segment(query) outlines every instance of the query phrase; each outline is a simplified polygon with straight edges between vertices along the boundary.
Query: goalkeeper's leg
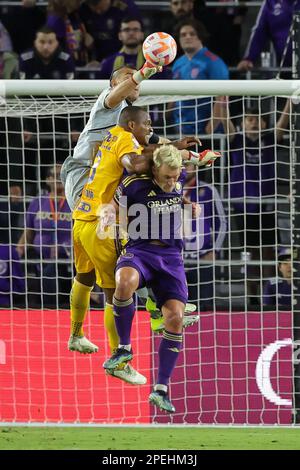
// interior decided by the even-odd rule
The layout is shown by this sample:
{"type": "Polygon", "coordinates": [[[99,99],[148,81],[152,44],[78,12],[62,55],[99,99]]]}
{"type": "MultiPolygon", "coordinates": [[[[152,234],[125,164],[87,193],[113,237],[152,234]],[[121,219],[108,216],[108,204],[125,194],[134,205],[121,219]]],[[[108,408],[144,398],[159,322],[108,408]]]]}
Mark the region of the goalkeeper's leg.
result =
{"type": "MultiPolygon", "coordinates": [[[[138,289],[137,292],[138,295],[145,303],[146,310],[150,313],[150,322],[152,331],[159,334],[162,333],[165,327],[164,323],[164,319],[161,310],[157,308],[155,297],[151,289],[145,288],[138,289]]],[[[185,306],[185,315],[183,319],[183,328],[186,328],[190,326],[199,321],[199,315],[190,315],[196,310],[197,306],[188,302],[185,306]]]]}
{"type": "Polygon", "coordinates": [[[74,280],[70,296],[71,322],[71,332],[68,344],[68,349],[71,351],[77,351],[86,354],[93,353],[98,351],[98,347],[91,342],[84,336],[83,325],[89,305],[90,299],[90,294],[93,288],[95,280],[95,274],[94,270],[88,273],[77,273],[77,274],[74,280]]]}

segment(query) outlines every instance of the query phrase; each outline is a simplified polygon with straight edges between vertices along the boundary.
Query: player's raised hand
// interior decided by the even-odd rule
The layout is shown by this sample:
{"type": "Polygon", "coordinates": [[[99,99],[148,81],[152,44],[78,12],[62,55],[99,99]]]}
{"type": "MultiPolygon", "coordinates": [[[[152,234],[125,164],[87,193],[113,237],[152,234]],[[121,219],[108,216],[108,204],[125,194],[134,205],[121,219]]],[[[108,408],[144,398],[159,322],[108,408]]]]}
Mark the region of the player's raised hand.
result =
{"type": "Polygon", "coordinates": [[[189,157],[187,161],[189,161],[199,167],[203,167],[204,166],[209,167],[213,164],[216,159],[221,157],[221,153],[220,152],[216,152],[212,150],[204,150],[203,152],[199,153],[194,152],[190,151],[189,153],[189,157]]]}
{"type": "Polygon", "coordinates": [[[141,83],[142,80],[148,79],[156,73],[162,71],[162,66],[158,65],[155,65],[151,63],[146,61],[142,68],[136,72],[132,75],[132,80],[137,84],[141,83]]]}
{"type": "Polygon", "coordinates": [[[175,146],[178,150],[183,150],[196,145],[202,145],[200,140],[197,137],[193,136],[188,136],[176,141],[170,143],[175,146]]]}

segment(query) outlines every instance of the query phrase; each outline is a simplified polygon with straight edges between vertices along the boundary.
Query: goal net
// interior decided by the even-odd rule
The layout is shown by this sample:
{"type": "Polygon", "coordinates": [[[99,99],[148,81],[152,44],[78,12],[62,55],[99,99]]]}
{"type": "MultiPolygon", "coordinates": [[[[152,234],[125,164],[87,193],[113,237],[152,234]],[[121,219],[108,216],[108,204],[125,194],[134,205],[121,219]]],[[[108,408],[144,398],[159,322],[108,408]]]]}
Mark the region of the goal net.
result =
{"type": "Polygon", "coordinates": [[[173,141],[186,135],[198,135],[203,145],[196,150],[212,149],[223,154],[213,167],[196,170],[188,165],[185,195],[202,206],[200,219],[185,236],[184,259],[189,290],[189,302],[195,303],[201,320],[184,331],[184,345],[170,385],[170,394],[177,411],[171,416],[164,415],[148,404],[148,396],[157,374],[157,354],[160,338],[151,333],[148,313],[139,299],[133,329],[134,367],[148,378],[147,385],[133,387],[106,375],[101,365],[110,354],[103,324],[103,295],[99,288],[94,289],[85,327],[86,334],[99,348],[98,355],[84,356],[68,351],[69,323],[69,294],[74,274],[71,231],[72,219],[59,178],[60,164],[70,155],[87,120],[97,95],[81,84],[76,92],[74,83],[53,89],[50,97],[41,90],[35,93],[35,84],[23,82],[23,90],[0,101],[0,315],[2,327],[0,338],[0,421],[7,423],[92,423],[289,424],[298,422],[297,405],[297,356],[294,314],[297,310],[297,241],[292,240],[299,214],[294,199],[299,153],[296,124],[298,104],[290,98],[298,82],[238,82],[167,82],[161,81],[143,88],[143,94],[137,104],[148,107],[156,133],[173,141]]]}

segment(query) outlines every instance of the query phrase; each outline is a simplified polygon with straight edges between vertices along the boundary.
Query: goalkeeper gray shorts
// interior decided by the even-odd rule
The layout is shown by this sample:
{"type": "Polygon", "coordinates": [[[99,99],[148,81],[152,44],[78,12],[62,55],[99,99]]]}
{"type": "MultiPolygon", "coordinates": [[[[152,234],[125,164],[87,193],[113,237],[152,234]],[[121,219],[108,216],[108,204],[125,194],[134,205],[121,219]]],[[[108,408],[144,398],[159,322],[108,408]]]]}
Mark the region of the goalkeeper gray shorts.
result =
{"type": "Polygon", "coordinates": [[[62,166],[61,173],[61,180],[64,186],[66,199],[72,212],[74,209],[76,204],[81,196],[84,187],[87,182],[91,166],[90,167],[91,161],[81,161],[74,159],[70,155],[65,161],[62,166]]]}

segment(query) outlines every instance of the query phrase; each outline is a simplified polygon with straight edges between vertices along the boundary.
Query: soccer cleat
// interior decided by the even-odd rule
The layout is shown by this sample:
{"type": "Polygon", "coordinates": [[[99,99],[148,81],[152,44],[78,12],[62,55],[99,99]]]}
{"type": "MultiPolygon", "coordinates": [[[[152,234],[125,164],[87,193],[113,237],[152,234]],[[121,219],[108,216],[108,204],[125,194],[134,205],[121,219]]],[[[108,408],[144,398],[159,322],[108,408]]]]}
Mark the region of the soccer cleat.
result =
{"type": "Polygon", "coordinates": [[[106,369],[106,374],[124,381],[130,384],[135,385],[143,385],[147,383],[147,378],[134,369],[130,364],[126,364],[124,368],[122,369],[106,369]]]}
{"type": "Polygon", "coordinates": [[[167,412],[169,413],[173,413],[176,411],[166,392],[160,391],[154,391],[150,394],[149,398],[149,402],[154,405],[155,405],[162,410],[167,412]]]}
{"type": "Polygon", "coordinates": [[[84,336],[75,336],[71,335],[68,342],[68,349],[71,351],[77,351],[84,354],[89,354],[93,353],[98,352],[98,347],[91,342],[84,336]]]}
{"type": "Polygon", "coordinates": [[[105,361],[103,365],[104,369],[116,369],[120,364],[125,363],[133,359],[133,355],[132,351],[133,350],[129,351],[123,348],[117,348],[116,350],[110,358],[105,361]]]}
{"type": "MultiPolygon", "coordinates": [[[[155,334],[159,334],[163,332],[164,328],[164,320],[162,315],[160,319],[150,319],[152,332],[153,331],[155,334]]],[[[187,315],[183,317],[183,328],[186,328],[193,325],[194,324],[199,321],[200,317],[199,315],[187,315]]]]}
{"type": "MultiPolygon", "coordinates": [[[[148,296],[146,303],[146,309],[150,314],[150,322],[152,331],[156,333],[160,333],[164,330],[163,316],[161,312],[157,307],[155,302],[148,296]]],[[[185,328],[192,325],[199,320],[199,315],[194,315],[196,316],[184,317],[183,323],[183,327],[185,328]],[[186,321],[185,318],[189,318],[186,321]]],[[[186,303],[184,314],[189,314],[193,313],[196,309],[196,305],[190,303],[186,303]]]]}

